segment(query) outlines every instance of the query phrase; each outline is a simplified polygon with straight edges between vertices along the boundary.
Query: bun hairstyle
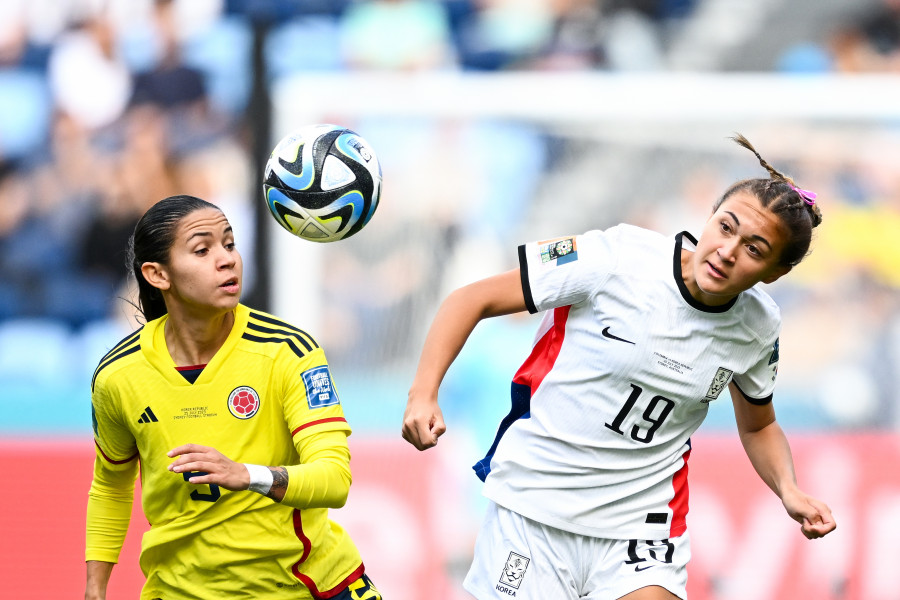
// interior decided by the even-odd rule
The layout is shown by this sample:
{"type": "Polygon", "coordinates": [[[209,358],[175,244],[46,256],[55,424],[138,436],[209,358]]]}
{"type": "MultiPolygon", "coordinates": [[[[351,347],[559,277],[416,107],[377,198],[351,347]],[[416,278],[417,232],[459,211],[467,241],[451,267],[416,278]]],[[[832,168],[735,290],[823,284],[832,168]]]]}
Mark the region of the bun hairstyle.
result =
{"type": "Polygon", "coordinates": [[[770,178],[748,179],[739,181],[733,184],[713,206],[714,213],[723,202],[736,193],[744,191],[752,194],[759,200],[762,206],[780,218],[790,235],[780,257],[780,264],[787,266],[796,266],[808,255],[812,237],[812,230],[822,222],[822,213],[816,201],[817,194],[797,187],[793,179],[772,167],[743,135],[737,134],[731,139],[754,154],[763,168],[768,172],[770,178]]]}

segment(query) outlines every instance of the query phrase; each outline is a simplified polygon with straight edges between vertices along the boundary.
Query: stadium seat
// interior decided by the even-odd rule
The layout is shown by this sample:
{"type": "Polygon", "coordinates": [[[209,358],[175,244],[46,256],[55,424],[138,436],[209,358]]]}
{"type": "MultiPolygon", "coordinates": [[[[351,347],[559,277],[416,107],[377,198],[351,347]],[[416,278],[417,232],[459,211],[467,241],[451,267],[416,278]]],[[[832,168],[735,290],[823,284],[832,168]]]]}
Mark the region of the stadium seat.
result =
{"type": "Polygon", "coordinates": [[[339,70],[343,68],[343,63],[340,46],[340,36],[339,23],[335,18],[327,16],[308,16],[292,20],[272,30],[266,41],[265,54],[270,78],[274,80],[302,71],[320,71],[339,70]]]}
{"type": "Polygon", "coordinates": [[[0,322],[0,381],[7,383],[25,383],[43,385],[69,381],[75,373],[77,356],[73,356],[71,344],[71,329],[62,321],[39,317],[23,317],[0,322]]]}
{"type": "Polygon", "coordinates": [[[250,94],[251,78],[249,58],[252,44],[252,32],[245,21],[235,18],[227,18],[219,21],[214,25],[200,34],[194,36],[187,41],[183,49],[185,63],[200,70],[205,73],[209,96],[216,107],[229,114],[237,114],[244,109],[250,94]]]}
{"type": "Polygon", "coordinates": [[[49,89],[44,78],[38,73],[25,70],[0,70],[0,155],[9,158],[23,157],[32,151],[44,140],[49,128],[51,109],[51,99],[49,89]]]}

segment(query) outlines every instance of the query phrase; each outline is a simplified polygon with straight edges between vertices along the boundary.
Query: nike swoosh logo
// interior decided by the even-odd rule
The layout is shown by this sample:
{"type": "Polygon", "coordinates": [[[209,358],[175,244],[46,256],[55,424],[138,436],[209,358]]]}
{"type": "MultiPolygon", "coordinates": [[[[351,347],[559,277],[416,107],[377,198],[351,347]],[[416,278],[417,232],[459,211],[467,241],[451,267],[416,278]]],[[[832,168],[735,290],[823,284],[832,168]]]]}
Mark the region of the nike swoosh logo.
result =
{"type": "Polygon", "coordinates": [[[636,343],[619,337],[614,335],[609,332],[610,327],[607,327],[602,330],[602,335],[607,338],[626,343],[630,344],[634,344],[636,343]]]}
{"type": "Polygon", "coordinates": [[[656,565],[648,565],[643,567],[637,566],[635,568],[635,572],[640,572],[644,570],[646,570],[655,566],[656,565]]]}

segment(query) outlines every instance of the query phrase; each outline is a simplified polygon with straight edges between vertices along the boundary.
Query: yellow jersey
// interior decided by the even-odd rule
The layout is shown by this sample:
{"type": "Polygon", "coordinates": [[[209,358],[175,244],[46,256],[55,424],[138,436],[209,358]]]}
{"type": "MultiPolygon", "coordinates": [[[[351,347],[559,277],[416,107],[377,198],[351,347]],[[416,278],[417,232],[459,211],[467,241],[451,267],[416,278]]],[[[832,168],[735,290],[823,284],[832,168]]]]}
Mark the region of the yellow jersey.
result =
{"type": "Polygon", "coordinates": [[[131,492],[139,461],[144,514],[152,527],[143,536],[140,565],[147,578],[141,598],[323,598],[332,596],[365,571],[359,553],[345,530],[328,518],[328,508],[294,509],[251,491],[229,491],[214,485],[188,484],[189,473],[170,473],[168,451],[187,442],[213,447],[237,462],[275,466],[299,464],[299,443],[308,436],[327,431],[350,432],[323,351],[310,335],[268,314],[237,305],[233,328],[224,344],[192,384],[177,370],[164,342],[165,315],[120,341],[100,362],[92,383],[93,424],[97,454],[88,518],[87,560],[116,562],[122,541],[106,531],[112,511],[95,498],[116,496],[120,502],[131,492]],[[114,494],[101,482],[113,481],[114,494]]]}

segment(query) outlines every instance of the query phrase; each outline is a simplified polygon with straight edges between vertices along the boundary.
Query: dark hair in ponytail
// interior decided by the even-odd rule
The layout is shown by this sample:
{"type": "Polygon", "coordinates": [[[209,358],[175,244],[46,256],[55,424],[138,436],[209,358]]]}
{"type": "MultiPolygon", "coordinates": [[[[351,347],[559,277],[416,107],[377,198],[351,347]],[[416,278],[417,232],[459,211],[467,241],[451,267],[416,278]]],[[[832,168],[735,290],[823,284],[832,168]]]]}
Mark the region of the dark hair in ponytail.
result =
{"type": "Polygon", "coordinates": [[[767,179],[750,179],[739,181],[733,184],[713,206],[714,213],[724,201],[736,193],[746,191],[754,195],[760,202],[762,206],[778,216],[789,232],[790,236],[780,256],[780,265],[793,266],[800,263],[808,254],[812,238],[812,230],[822,222],[822,213],[815,201],[815,195],[798,188],[792,179],[773,168],[743,135],[737,134],[732,139],[738,144],[754,153],[760,164],[771,176],[767,179]]]}
{"type": "Polygon", "coordinates": [[[220,210],[217,206],[201,199],[187,195],[176,195],[164,199],[151,206],[137,223],[133,234],[129,240],[127,263],[137,282],[139,295],[139,308],[147,322],[167,314],[167,308],[160,290],[152,286],[144,277],[141,270],[142,263],[151,262],[168,263],[171,248],[175,240],[175,232],[182,219],[197,210],[208,208],[220,210]]]}

